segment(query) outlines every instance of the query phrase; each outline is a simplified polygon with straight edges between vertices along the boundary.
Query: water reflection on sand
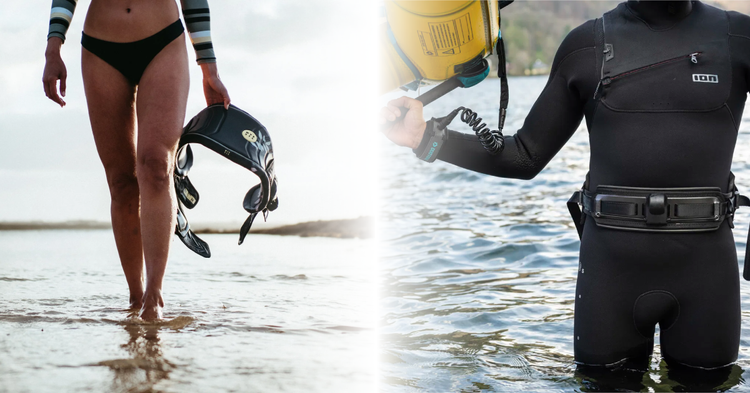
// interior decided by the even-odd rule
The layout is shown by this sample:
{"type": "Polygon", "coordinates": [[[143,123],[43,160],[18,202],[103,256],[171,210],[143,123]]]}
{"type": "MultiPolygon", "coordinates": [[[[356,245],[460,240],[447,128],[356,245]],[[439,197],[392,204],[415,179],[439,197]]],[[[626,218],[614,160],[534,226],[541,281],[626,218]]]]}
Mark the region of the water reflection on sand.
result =
{"type": "Polygon", "coordinates": [[[114,373],[112,391],[146,391],[151,389],[162,380],[169,378],[169,373],[176,366],[164,358],[160,345],[159,332],[160,326],[146,326],[135,324],[125,325],[130,340],[121,346],[130,354],[130,358],[114,359],[99,362],[95,365],[109,367],[114,373]]]}

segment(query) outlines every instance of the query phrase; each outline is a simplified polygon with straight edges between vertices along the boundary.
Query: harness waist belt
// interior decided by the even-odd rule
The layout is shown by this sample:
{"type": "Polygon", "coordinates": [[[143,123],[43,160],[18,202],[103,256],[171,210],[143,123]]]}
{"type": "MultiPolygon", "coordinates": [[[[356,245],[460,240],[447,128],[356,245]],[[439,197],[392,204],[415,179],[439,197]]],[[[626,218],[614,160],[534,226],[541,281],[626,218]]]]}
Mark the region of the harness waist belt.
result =
{"type": "Polygon", "coordinates": [[[599,186],[595,193],[585,189],[575,192],[568,202],[568,206],[580,235],[582,234],[582,213],[592,217],[597,226],[625,230],[655,232],[691,232],[712,231],[718,229],[726,218],[732,228],[734,213],[739,206],[750,206],[750,200],[736,191],[724,193],[718,188],[666,188],[662,189],[609,186],[599,186]],[[582,212],[578,205],[583,207],[582,212]]]}

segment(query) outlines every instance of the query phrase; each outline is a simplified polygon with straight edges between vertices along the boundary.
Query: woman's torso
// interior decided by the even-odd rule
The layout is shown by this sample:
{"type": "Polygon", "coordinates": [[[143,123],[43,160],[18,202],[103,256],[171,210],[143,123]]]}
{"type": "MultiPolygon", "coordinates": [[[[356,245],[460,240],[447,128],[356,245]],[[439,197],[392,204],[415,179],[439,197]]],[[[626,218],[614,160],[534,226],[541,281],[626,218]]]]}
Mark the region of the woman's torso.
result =
{"type": "Polygon", "coordinates": [[[84,31],[87,35],[103,40],[114,42],[133,42],[150,36],[161,30],[179,18],[179,10],[174,0],[92,0],[86,16],[84,31]]]}

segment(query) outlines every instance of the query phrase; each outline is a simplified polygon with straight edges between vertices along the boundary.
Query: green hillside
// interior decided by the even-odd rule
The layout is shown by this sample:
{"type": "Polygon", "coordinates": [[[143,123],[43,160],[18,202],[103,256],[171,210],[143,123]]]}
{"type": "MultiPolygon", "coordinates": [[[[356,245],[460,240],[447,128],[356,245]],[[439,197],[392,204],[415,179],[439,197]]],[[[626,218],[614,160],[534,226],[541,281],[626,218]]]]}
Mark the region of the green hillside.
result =
{"type": "MultiPolygon", "coordinates": [[[[565,36],[574,28],[588,20],[596,18],[617,5],[619,1],[532,1],[516,0],[513,4],[502,10],[502,28],[507,50],[508,70],[511,75],[527,75],[535,71],[543,73],[549,72],[537,60],[547,65],[551,64],[557,49],[565,36]],[[533,66],[536,61],[538,66],[534,71],[533,66]]],[[[750,12],[750,2],[730,1],[706,1],[705,3],[719,6],[723,8],[746,12],[750,12]]]]}

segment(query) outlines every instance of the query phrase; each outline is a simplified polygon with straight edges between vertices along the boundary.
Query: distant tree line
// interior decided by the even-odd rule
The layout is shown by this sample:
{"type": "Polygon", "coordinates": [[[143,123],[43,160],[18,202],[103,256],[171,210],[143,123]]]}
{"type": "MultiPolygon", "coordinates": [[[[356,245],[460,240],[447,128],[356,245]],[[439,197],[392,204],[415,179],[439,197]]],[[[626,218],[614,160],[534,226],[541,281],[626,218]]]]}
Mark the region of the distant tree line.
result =
{"type": "MultiPolygon", "coordinates": [[[[595,0],[581,1],[517,0],[502,11],[502,33],[506,46],[509,75],[527,75],[531,72],[535,62],[539,60],[547,65],[551,65],[558,47],[566,35],[575,28],[588,20],[600,17],[605,12],[615,7],[620,2],[595,0]]],[[[706,1],[705,3],[743,12],[750,12],[750,2],[730,1],[706,1]]],[[[496,61],[494,55],[491,60],[496,61]]]]}

